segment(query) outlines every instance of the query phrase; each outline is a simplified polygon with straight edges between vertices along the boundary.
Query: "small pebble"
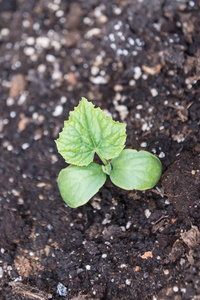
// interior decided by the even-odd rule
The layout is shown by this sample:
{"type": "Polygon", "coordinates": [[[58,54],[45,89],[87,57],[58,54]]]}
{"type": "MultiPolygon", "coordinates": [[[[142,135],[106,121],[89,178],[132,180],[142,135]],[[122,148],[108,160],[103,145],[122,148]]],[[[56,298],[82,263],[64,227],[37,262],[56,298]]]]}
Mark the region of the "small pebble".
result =
{"type": "Polygon", "coordinates": [[[148,219],[151,215],[151,213],[149,209],[146,209],[144,212],[146,218],[148,219]]]}
{"type": "Polygon", "coordinates": [[[131,221],[128,221],[126,224],[126,229],[128,230],[129,229],[131,225],[131,221]]]}
{"type": "Polygon", "coordinates": [[[99,68],[96,66],[92,66],[91,68],[91,72],[92,76],[96,76],[99,72],[99,68]]]}
{"type": "Polygon", "coordinates": [[[117,31],[119,30],[122,24],[121,25],[121,21],[118,22],[118,23],[114,25],[114,29],[117,31]]]}
{"type": "Polygon", "coordinates": [[[128,110],[126,106],[124,105],[116,105],[115,107],[116,111],[118,111],[120,115],[121,120],[124,121],[128,114],[128,110]]]}
{"type": "Polygon", "coordinates": [[[59,6],[57,4],[53,3],[49,3],[48,6],[51,10],[56,11],[60,10],[59,9],[59,6]]]}
{"type": "Polygon", "coordinates": [[[18,198],[18,202],[17,200],[18,205],[23,205],[24,204],[24,200],[22,198],[18,198]]]}
{"type": "Polygon", "coordinates": [[[13,146],[12,145],[8,145],[7,148],[8,151],[12,151],[13,150],[13,146]]]}
{"type": "Polygon", "coordinates": [[[14,103],[14,99],[9,97],[10,98],[7,98],[6,102],[7,106],[12,106],[14,103]]]}
{"type": "Polygon", "coordinates": [[[119,92],[123,90],[123,86],[121,85],[115,85],[114,87],[114,91],[117,92],[119,92]]]}
{"type": "Polygon", "coordinates": [[[35,120],[37,120],[39,115],[37,114],[39,113],[35,112],[32,114],[32,119],[35,120]]]}
{"type": "Polygon", "coordinates": [[[142,77],[145,81],[148,77],[147,74],[143,74],[142,77]]]}
{"type": "Polygon", "coordinates": [[[32,47],[25,47],[24,50],[24,54],[28,56],[32,56],[35,52],[35,49],[32,47]]]}
{"type": "Polygon", "coordinates": [[[56,59],[54,55],[48,54],[46,56],[46,60],[49,62],[55,62],[56,59]]]}
{"type": "Polygon", "coordinates": [[[145,142],[143,142],[139,145],[144,148],[147,146],[147,143],[145,142]]]}
{"type": "Polygon", "coordinates": [[[51,43],[52,47],[57,51],[59,51],[61,47],[61,43],[55,40],[54,39],[51,43]]]}
{"type": "Polygon", "coordinates": [[[97,35],[101,33],[101,29],[99,28],[93,28],[89,30],[86,34],[86,38],[90,38],[97,35]]]}
{"type": "Polygon", "coordinates": [[[0,278],[4,277],[3,276],[3,272],[4,274],[3,270],[3,269],[4,268],[0,267],[0,278]]]}
{"type": "Polygon", "coordinates": [[[60,10],[57,10],[55,14],[57,18],[58,17],[59,18],[64,16],[64,11],[60,10]]]}
{"type": "Polygon", "coordinates": [[[101,6],[97,6],[94,10],[94,16],[97,18],[101,16],[102,14],[101,6]]]}
{"type": "Polygon", "coordinates": [[[20,96],[18,101],[18,105],[23,105],[26,100],[28,95],[28,91],[25,91],[25,92],[20,95],[22,96],[20,96]]]}
{"type": "Polygon", "coordinates": [[[44,37],[38,37],[36,40],[36,44],[40,47],[45,49],[49,48],[50,43],[50,39],[48,37],[42,36],[44,37]]]}
{"type": "Polygon", "coordinates": [[[178,292],[179,290],[180,289],[176,286],[174,286],[173,289],[174,292],[178,292]]]}
{"type": "Polygon", "coordinates": [[[22,66],[20,65],[22,65],[20,61],[17,61],[10,67],[14,70],[18,68],[22,66]]]}
{"type": "Polygon", "coordinates": [[[33,26],[33,30],[38,31],[40,28],[40,24],[38,23],[34,23],[33,26]]]}
{"type": "Polygon", "coordinates": [[[2,28],[0,33],[2,33],[0,34],[4,37],[9,35],[10,31],[8,28],[2,28]]]}
{"type": "Polygon", "coordinates": [[[137,66],[137,67],[134,68],[134,79],[137,80],[141,77],[142,73],[141,68],[137,66]]]}
{"type": "Polygon", "coordinates": [[[67,98],[64,96],[63,95],[60,99],[61,103],[63,104],[67,102],[67,98]]]}
{"type": "Polygon", "coordinates": [[[122,53],[123,53],[124,56],[127,56],[129,52],[128,51],[127,49],[124,49],[122,53]]]}
{"type": "Polygon", "coordinates": [[[47,225],[48,230],[50,230],[50,232],[53,228],[54,227],[50,224],[47,225]]]}
{"type": "Polygon", "coordinates": [[[101,76],[105,76],[106,73],[105,70],[101,70],[100,73],[101,76]]]}
{"type": "Polygon", "coordinates": [[[63,72],[58,71],[54,71],[52,75],[52,79],[54,80],[58,80],[62,79],[63,74],[61,73],[63,72]]]}
{"type": "Polygon", "coordinates": [[[91,79],[92,83],[96,85],[102,85],[107,84],[108,81],[103,77],[102,76],[98,76],[96,77],[91,79]]]}
{"type": "Polygon", "coordinates": [[[26,43],[30,46],[34,45],[35,43],[35,38],[33,37],[28,37],[26,41],[26,43]]]}
{"type": "Polygon", "coordinates": [[[195,2],[193,1],[189,1],[189,5],[192,7],[195,6],[195,2]]]}
{"type": "Polygon", "coordinates": [[[29,143],[25,143],[21,146],[23,150],[25,150],[29,148],[30,144],[29,143]]]}
{"type": "Polygon", "coordinates": [[[164,158],[165,157],[165,153],[163,152],[159,152],[161,153],[157,156],[160,158],[164,158]]]}
{"type": "Polygon", "coordinates": [[[108,20],[107,16],[103,15],[99,17],[98,20],[99,22],[103,24],[107,22],[108,20]]]}
{"type": "Polygon", "coordinates": [[[46,66],[44,64],[40,64],[37,69],[39,71],[37,72],[44,73],[46,70],[46,66]]]}
{"type": "Polygon", "coordinates": [[[92,25],[93,22],[92,21],[89,17],[85,17],[83,20],[83,23],[87,25],[92,25]]]}
{"type": "MultiPolygon", "coordinates": [[[[20,195],[19,191],[15,190],[17,189],[12,189],[12,194],[17,197],[20,195]]],[[[10,177],[10,179],[11,179],[11,178],[10,177]]]]}
{"type": "Polygon", "coordinates": [[[11,111],[10,113],[10,117],[13,118],[17,117],[16,116],[16,112],[15,111],[11,111]]]}
{"type": "Polygon", "coordinates": [[[129,81],[129,85],[131,86],[135,86],[136,82],[133,78],[132,80],[129,81]]]}
{"type": "Polygon", "coordinates": [[[55,117],[60,116],[62,114],[63,110],[63,106],[61,105],[57,105],[55,108],[54,112],[51,114],[55,117]]]}
{"type": "Polygon", "coordinates": [[[117,48],[116,44],[112,43],[111,42],[110,47],[114,50],[118,49],[117,48]]]}
{"type": "Polygon", "coordinates": [[[130,279],[126,279],[126,285],[131,285],[131,280],[130,279]]]}
{"type": "Polygon", "coordinates": [[[56,293],[60,296],[66,297],[67,293],[67,289],[63,284],[59,282],[57,286],[57,290],[56,293]]]}
{"type": "Polygon", "coordinates": [[[182,258],[180,260],[180,265],[183,266],[186,262],[186,260],[182,258]]]}
{"type": "Polygon", "coordinates": [[[110,41],[113,42],[115,41],[115,37],[113,33],[110,33],[109,36],[110,41]]]}
{"type": "Polygon", "coordinates": [[[153,87],[150,91],[152,96],[155,97],[158,95],[158,91],[154,88],[153,87]]]}
{"type": "Polygon", "coordinates": [[[149,130],[149,127],[147,123],[144,123],[142,126],[141,130],[142,128],[142,132],[143,131],[149,130]]]}
{"type": "Polygon", "coordinates": [[[10,122],[9,121],[6,117],[3,121],[3,124],[6,125],[10,122]]]}
{"type": "Polygon", "coordinates": [[[140,119],[141,116],[140,113],[136,113],[135,116],[136,119],[140,119]]]}
{"type": "Polygon", "coordinates": [[[114,14],[119,15],[120,15],[122,11],[119,7],[115,6],[114,5],[113,10],[114,14]]]}
{"type": "Polygon", "coordinates": [[[30,21],[28,20],[24,20],[23,19],[22,24],[24,28],[29,28],[30,24],[30,21]]]}

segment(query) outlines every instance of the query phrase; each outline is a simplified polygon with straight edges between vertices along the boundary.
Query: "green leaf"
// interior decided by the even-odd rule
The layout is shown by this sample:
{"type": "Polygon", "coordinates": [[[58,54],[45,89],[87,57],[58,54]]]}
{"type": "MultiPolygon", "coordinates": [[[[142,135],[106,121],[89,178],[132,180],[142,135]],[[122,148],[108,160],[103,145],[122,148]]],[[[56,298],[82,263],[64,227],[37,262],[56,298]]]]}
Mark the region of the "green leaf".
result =
{"type": "Polygon", "coordinates": [[[161,175],[162,167],[160,160],[155,156],[150,153],[145,151],[140,151],[132,150],[127,149],[122,151],[118,157],[111,160],[111,164],[113,168],[110,174],[110,178],[113,183],[119,187],[128,190],[136,189],[139,190],[143,190],[150,189],[155,186],[159,179],[161,175]]]}
{"type": "Polygon", "coordinates": [[[100,108],[95,109],[93,104],[83,97],[80,103],[70,115],[69,120],[64,123],[64,128],[56,142],[59,153],[61,154],[67,163],[82,166],[87,166],[93,161],[95,152],[102,158],[107,160],[118,156],[125,146],[126,134],[126,125],[118,122],[114,122],[111,117],[107,118],[100,108]]]}
{"type": "Polygon", "coordinates": [[[103,173],[101,165],[94,163],[89,164],[91,165],[81,167],[72,165],[64,169],[59,173],[58,180],[58,185],[61,195],[63,199],[71,208],[75,208],[83,205],[89,201],[91,197],[95,195],[105,182],[106,180],[106,175],[107,174],[103,173]]]}
{"type": "Polygon", "coordinates": [[[110,163],[106,165],[102,165],[102,170],[105,174],[110,175],[110,173],[112,169],[112,168],[110,164],[110,163]]]}

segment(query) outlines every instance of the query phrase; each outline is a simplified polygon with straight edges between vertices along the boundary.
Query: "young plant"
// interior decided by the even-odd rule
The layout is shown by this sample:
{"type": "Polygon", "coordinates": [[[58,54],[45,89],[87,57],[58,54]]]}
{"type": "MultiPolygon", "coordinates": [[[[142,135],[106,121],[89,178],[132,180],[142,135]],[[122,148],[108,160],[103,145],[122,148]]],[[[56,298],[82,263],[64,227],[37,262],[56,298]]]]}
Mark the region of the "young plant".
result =
{"type": "Polygon", "coordinates": [[[148,152],[144,151],[138,151],[131,149],[127,149],[123,150],[125,146],[126,134],[126,124],[113,121],[111,117],[107,118],[100,108],[94,108],[94,105],[83,97],[78,106],[70,115],[69,120],[64,122],[64,127],[58,139],[55,141],[59,152],[70,166],[64,169],[59,173],[58,180],[58,185],[62,198],[70,207],[74,208],[83,205],[89,201],[91,197],[95,195],[105,182],[108,174],[112,182],[117,186],[123,189],[128,190],[136,189],[139,190],[145,190],[154,187],[160,178],[162,167],[160,160],[155,156],[148,152]],[[96,153],[104,164],[102,165],[93,162],[95,153],[96,153]]]}

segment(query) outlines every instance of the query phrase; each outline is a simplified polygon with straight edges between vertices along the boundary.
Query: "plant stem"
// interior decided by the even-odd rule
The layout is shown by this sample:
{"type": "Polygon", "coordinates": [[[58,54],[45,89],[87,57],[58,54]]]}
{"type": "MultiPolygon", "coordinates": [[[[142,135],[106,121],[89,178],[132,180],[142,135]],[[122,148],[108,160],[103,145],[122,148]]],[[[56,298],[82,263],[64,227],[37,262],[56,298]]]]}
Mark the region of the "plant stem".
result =
{"type": "Polygon", "coordinates": [[[101,156],[98,152],[96,152],[100,159],[101,159],[105,166],[108,164],[108,161],[101,156]]]}

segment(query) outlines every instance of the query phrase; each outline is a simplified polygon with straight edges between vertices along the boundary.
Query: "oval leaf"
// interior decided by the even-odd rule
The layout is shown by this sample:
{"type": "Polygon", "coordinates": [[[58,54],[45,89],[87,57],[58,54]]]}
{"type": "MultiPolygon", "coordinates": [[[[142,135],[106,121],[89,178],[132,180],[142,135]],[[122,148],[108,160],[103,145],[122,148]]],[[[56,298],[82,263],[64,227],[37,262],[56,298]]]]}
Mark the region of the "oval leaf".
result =
{"type": "Polygon", "coordinates": [[[75,208],[83,205],[89,201],[92,196],[94,196],[105,182],[106,180],[106,174],[102,172],[102,167],[95,163],[91,163],[90,165],[82,167],[72,165],[60,171],[58,178],[58,185],[61,195],[63,199],[71,208],[75,208]]]}
{"type": "Polygon", "coordinates": [[[160,161],[157,157],[150,153],[145,151],[141,151],[131,150],[127,149],[122,151],[118,157],[111,160],[111,164],[113,168],[110,174],[111,181],[117,186],[126,190],[133,190],[131,189],[143,190],[150,189],[156,185],[161,176],[162,166],[160,161]]]}
{"type": "Polygon", "coordinates": [[[126,134],[126,125],[118,122],[114,122],[110,116],[108,119],[100,108],[95,109],[93,104],[83,97],[78,107],[72,112],[70,112],[69,120],[64,123],[65,124],[64,128],[56,142],[59,153],[61,154],[67,163],[82,166],[88,166],[93,160],[95,152],[101,157],[107,160],[118,156],[125,146],[126,134]]]}

